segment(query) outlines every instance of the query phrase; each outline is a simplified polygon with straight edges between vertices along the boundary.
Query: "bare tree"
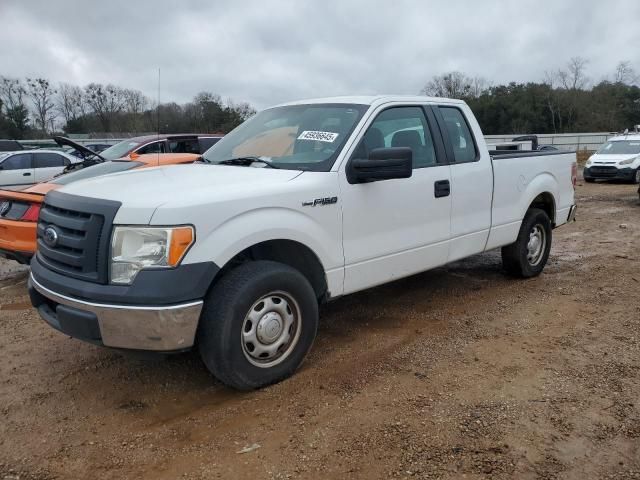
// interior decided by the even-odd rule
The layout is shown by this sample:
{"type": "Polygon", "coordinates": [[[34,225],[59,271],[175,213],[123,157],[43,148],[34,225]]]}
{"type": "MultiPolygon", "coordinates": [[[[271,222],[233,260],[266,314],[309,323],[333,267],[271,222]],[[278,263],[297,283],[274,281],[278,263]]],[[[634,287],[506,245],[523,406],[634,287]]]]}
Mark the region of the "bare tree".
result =
{"type": "Polygon", "coordinates": [[[11,126],[11,135],[21,139],[29,127],[29,112],[23,98],[26,94],[26,90],[21,79],[0,76],[0,102],[3,107],[5,115],[11,126]]]}
{"type": "Polygon", "coordinates": [[[566,66],[566,70],[559,70],[557,73],[557,77],[564,88],[568,90],[575,90],[584,89],[588,82],[588,78],[585,73],[588,60],[582,57],[577,56],[570,59],[566,66]]]}
{"type": "Polygon", "coordinates": [[[85,97],[87,103],[99,119],[105,132],[110,132],[114,120],[117,114],[123,110],[125,103],[123,89],[110,84],[105,86],[101,84],[91,83],[85,87],[85,97]]]}
{"type": "Polygon", "coordinates": [[[426,95],[438,97],[458,98],[462,98],[470,96],[473,90],[473,80],[462,73],[457,71],[453,71],[442,75],[434,76],[424,87],[421,92],[426,95]]]}
{"type": "Polygon", "coordinates": [[[476,76],[471,79],[471,89],[470,93],[472,97],[477,98],[488,92],[492,86],[491,82],[490,82],[485,78],[480,76],[476,76]]]}
{"type": "Polygon", "coordinates": [[[547,108],[551,116],[553,132],[557,133],[556,117],[558,117],[558,122],[561,126],[562,121],[559,112],[559,108],[557,96],[555,89],[558,77],[558,73],[554,72],[545,71],[543,83],[544,85],[548,86],[547,94],[545,99],[547,108]]]}
{"type": "Polygon", "coordinates": [[[57,109],[64,119],[66,123],[76,120],[86,114],[87,105],[86,104],[83,91],[80,87],[61,82],[58,87],[57,104],[57,109]]]}
{"type": "Polygon", "coordinates": [[[124,101],[124,111],[128,114],[130,129],[134,132],[138,132],[142,121],[142,114],[148,106],[150,102],[148,98],[139,90],[123,89],[122,94],[124,101]]]}
{"type": "Polygon", "coordinates": [[[639,80],[639,76],[635,72],[629,61],[620,61],[616,67],[616,70],[614,76],[614,83],[621,83],[631,85],[637,83],[639,80]]]}
{"type": "Polygon", "coordinates": [[[0,98],[7,109],[7,110],[14,109],[20,106],[24,106],[24,97],[26,93],[26,90],[21,80],[14,78],[0,76],[0,98]]]}
{"type": "Polygon", "coordinates": [[[43,78],[27,78],[27,94],[33,105],[35,113],[36,121],[42,131],[45,135],[55,120],[54,99],[56,91],[48,80],[43,78]]]}

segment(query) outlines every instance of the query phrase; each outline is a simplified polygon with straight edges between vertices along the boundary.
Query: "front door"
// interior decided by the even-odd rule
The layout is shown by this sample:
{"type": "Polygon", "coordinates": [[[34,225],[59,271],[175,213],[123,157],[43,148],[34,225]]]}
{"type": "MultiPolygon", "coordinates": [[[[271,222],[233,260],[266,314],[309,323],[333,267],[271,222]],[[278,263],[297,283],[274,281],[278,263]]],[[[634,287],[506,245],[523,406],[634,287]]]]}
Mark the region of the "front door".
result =
{"type": "Polygon", "coordinates": [[[410,147],[413,154],[413,172],[410,178],[389,180],[360,184],[349,184],[342,168],[340,178],[343,214],[343,243],[345,262],[345,274],[344,293],[346,294],[442,265],[447,261],[450,224],[451,197],[446,193],[450,182],[450,169],[445,156],[433,113],[418,105],[392,107],[379,111],[366,130],[351,158],[366,158],[372,149],[384,147],[410,147]]]}

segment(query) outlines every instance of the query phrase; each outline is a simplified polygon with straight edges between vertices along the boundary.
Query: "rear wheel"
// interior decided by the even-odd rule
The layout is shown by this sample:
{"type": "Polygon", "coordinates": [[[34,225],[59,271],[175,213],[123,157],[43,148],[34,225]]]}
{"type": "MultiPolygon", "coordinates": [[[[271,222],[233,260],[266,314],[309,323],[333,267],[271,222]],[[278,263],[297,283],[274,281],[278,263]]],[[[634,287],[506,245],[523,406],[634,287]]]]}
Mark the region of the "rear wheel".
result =
{"type": "Polygon", "coordinates": [[[298,368],[312,344],[316,334],[318,321],[318,305],[315,293],[308,280],[298,271],[286,265],[269,261],[256,261],[243,264],[226,274],[212,289],[205,300],[198,335],[200,354],[205,364],[214,376],[226,385],[241,390],[249,390],[275,383],[289,376],[298,368]]]}
{"type": "Polygon", "coordinates": [[[524,278],[534,277],[540,274],[545,266],[549,256],[552,238],[552,231],[550,219],[545,211],[535,208],[528,210],[523,221],[517,238],[515,242],[502,248],[502,259],[505,270],[512,275],[524,278]]]}

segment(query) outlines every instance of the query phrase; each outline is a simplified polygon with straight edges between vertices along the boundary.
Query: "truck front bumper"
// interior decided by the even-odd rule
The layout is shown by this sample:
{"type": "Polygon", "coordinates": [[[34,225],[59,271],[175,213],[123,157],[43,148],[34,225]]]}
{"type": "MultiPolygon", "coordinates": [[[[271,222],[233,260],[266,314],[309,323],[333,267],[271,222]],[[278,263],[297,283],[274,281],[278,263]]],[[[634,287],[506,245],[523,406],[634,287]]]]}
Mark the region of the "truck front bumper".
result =
{"type": "Polygon", "coordinates": [[[52,327],[72,337],[102,345],[116,348],[167,352],[185,350],[193,346],[198,323],[203,304],[203,300],[171,305],[151,306],[124,305],[95,303],[66,296],[55,292],[41,285],[32,274],[29,280],[29,293],[32,303],[38,310],[41,317],[52,327]]]}

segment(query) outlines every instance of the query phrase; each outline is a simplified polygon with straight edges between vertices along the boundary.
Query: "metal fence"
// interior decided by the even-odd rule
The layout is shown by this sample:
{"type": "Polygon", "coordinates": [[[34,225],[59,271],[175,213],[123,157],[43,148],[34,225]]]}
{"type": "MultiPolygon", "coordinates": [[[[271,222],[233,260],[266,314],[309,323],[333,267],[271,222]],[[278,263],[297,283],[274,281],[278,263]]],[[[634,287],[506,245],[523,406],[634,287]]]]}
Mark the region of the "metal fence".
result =
{"type": "MultiPolygon", "coordinates": [[[[619,134],[608,132],[598,132],[594,133],[564,134],[537,134],[540,145],[551,145],[563,150],[580,150],[595,151],[605,142],[610,138],[619,134]]],[[[508,142],[521,135],[486,135],[485,140],[489,143],[493,144],[498,143],[508,142]]]]}
{"type": "MultiPolygon", "coordinates": [[[[597,133],[561,134],[537,134],[540,145],[552,145],[562,150],[579,150],[596,151],[605,141],[618,134],[609,132],[595,132],[597,133]]],[[[69,136],[76,142],[82,144],[114,144],[126,138],[127,134],[122,134],[117,138],[86,138],[89,136],[75,135],[69,136]]],[[[43,139],[39,140],[21,140],[20,143],[31,148],[43,148],[52,146],[56,146],[52,139],[43,139]]],[[[508,135],[486,135],[485,140],[491,144],[511,142],[512,139],[522,135],[516,134],[508,135]]]]}

